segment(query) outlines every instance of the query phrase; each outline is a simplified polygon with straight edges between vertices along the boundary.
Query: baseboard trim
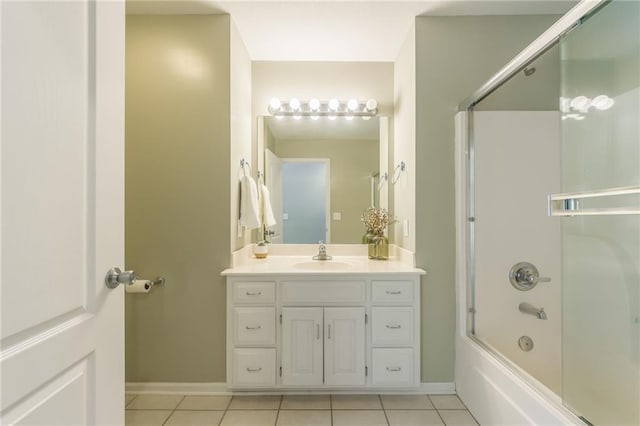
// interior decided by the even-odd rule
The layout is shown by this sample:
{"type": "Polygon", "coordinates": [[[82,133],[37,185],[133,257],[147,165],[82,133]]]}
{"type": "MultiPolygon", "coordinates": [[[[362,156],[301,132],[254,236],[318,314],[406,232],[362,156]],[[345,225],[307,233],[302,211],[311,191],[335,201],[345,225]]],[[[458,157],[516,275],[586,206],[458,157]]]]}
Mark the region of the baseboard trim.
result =
{"type": "Polygon", "coordinates": [[[435,383],[421,383],[418,388],[406,390],[384,389],[373,389],[369,388],[346,390],[334,390],[330,391],[321,389],[315,390],[288,390],[284,389],[276,390],[265,390],[237,391],[229,390],[225,382],[199,383],[150,382],[127,382],[125,386],[126,393],[139,394],[170,394],[193,395],[257,395],[290,394],[378,394],[382,393],[387,394],[455,394],[455,385],[453,382],[435,383]]]}

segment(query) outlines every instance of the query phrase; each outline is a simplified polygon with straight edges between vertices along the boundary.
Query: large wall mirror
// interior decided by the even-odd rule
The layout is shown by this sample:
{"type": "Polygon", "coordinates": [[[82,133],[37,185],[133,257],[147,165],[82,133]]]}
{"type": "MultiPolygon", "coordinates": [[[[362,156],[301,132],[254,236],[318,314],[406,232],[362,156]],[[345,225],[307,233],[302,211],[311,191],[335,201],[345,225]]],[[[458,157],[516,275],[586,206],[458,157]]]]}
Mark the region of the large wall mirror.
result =
{"type": "Polygon", "coordinates": [[[258,148],[264,151],[263,164],[264,181],[270,192],[272,206],[277,224],[268,228],[268,239],[273,243],[315,244],[319,241],[342,244],[361,243],[364,229],[360,220],[361,212],[370,206],[387,207],[386,185],[379,185],[380,175],[385,173],[387,159],[388,137],[388,118],[376,117],[366,120],[359,118],[348,120],[342,117],[331,119],[324,117],[313,119],[309,117],[259,117],[258,148]]]}

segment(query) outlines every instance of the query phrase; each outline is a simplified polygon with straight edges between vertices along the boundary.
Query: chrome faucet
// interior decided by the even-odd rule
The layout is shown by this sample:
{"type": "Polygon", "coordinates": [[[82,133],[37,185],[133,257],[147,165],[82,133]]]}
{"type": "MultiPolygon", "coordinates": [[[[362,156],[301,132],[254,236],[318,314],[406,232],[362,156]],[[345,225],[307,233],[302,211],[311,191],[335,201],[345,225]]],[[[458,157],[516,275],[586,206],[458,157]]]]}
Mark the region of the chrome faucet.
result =
{"type": "Polygon", "coordinates": [[[532,305],[528,303],[520,303],[519,307],[519,311],[523,313],[535,316],[539,319],[543,320],[547,320],[547,316],[544,310],[544,308],[537,308],[532,305]]]}
{"type": "Polygon", "coordinates": [[[332,256],[327,255],[326,250],[326,246],[323,241],[319,241],[319,246],[318,250],[319,250],[317,255],[313,256],[313,260],[331,260],[332,256]]]}

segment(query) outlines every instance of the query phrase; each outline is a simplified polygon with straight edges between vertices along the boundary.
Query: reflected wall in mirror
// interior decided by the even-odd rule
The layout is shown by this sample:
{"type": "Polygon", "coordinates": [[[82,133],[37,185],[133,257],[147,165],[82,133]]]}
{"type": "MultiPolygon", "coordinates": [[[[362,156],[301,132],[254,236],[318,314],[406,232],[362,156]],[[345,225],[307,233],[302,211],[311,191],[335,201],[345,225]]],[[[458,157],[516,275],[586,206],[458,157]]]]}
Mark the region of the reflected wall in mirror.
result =
{"type": "Polygon", "coordinates": [[[337,118],[333,120],[324,117],[319,119],[286,117],[282,118],[264,117],[264,178],[271,195],[271,202],[277,224],[268,229],[268,239],[273,243],[305,243],[314,244],[321,240],[332,243],[361,243],[364,229],[360,221],[360,215],[367,207],[381,203],[377,184],[380,168],[380,118],[376,117],[369,120],[337,118]]]}

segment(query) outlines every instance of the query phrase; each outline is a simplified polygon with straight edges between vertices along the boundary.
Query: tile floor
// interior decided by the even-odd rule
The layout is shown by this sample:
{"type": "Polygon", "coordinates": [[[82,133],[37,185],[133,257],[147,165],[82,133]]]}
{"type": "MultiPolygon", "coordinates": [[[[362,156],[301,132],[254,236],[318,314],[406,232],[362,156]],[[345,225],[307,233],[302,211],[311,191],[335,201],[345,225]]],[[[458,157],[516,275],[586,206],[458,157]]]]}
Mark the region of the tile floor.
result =
{"type": "Polygon", "coordinates": [[[381,425],[404,426],[418,425],[422,426],[443,425],[456,426],[479,425],[456,395],[343,395],[225,396],[141,395],[126,394],[125,417],[127,426],[149,425],[158,426],[202,426],[206,425],[235,426],[373,426],[381,425]]]}

